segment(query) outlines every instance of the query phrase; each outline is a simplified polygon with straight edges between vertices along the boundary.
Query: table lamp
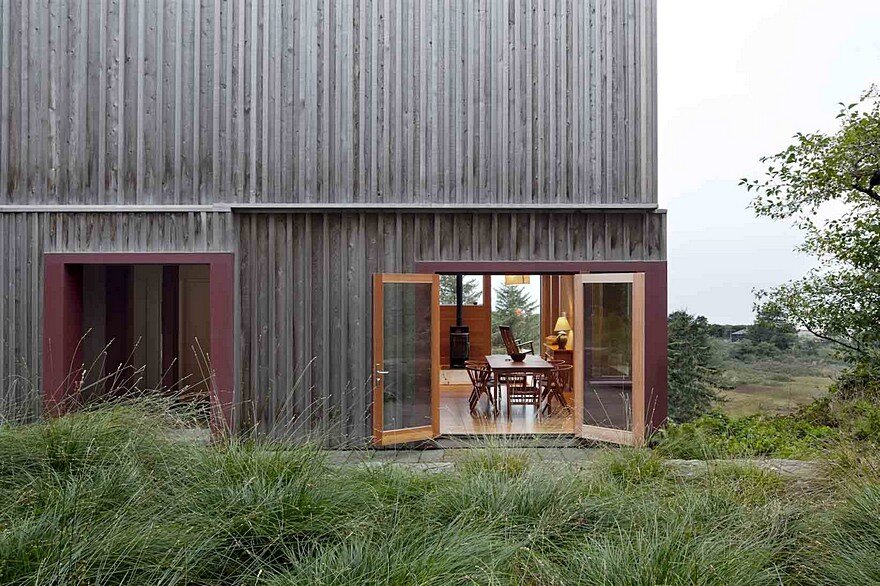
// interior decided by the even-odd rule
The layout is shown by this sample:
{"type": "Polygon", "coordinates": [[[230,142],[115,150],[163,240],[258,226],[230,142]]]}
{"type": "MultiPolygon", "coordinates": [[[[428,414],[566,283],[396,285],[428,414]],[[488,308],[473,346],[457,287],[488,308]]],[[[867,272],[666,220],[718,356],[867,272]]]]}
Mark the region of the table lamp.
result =
{"type": "Polygon", "coordinates": [[[562,313],[556,322],[554,329],[557,333],[557,339],[556,341],[558,349],[565,349],[568,341],[567,332],[572,329],[570,324],[564,312],[562,313]]]}

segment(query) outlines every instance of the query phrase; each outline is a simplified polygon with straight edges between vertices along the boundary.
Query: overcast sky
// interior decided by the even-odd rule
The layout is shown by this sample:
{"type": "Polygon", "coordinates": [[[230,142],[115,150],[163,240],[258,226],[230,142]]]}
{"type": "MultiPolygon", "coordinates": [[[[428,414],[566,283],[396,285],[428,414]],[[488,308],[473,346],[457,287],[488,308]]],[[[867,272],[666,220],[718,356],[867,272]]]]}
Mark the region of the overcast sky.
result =
{"type": "Polygon", "coordinates": [[[853,101],[872,83],[880,82],[880,0],[658,0],[659,181],[660,205],[668,209],[669,310],[684,309],[704,316],[717,323],[749,323],[752,318],[752,289],[769,287],[806,273],[812,261],[792,251],[800,241],[800,234],[782,223],[756,218],[747,207],[750,195],[736,184],[741,176],[755,177],[760,171],[758,157],[782,150],[795,132],[833,128],[839,102],[853,101]]]}

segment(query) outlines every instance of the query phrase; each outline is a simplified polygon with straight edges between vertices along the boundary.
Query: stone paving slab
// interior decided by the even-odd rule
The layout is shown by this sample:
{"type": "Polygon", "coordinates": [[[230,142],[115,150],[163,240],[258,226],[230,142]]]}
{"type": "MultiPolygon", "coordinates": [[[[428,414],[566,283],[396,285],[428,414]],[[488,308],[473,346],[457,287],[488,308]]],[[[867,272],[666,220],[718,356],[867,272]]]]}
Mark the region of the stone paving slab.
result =
{"type": "MultiPolygon", "coordinates": [[[[482,451],[482,449],[462,448],[458,449],[410,450],[338,450],[329,452],[328,460],[333,464],[382,463],[407,464],[423,464],[454,463],[482,451]]],[[[537,462],[573,463],[583,461],[593,461],[606,450],[587,448],[511,448],[506,450],[509,453],[520,453],[537,462]]]]}
{"type": "Polygon", "coordinates": [[[707,473],[714,467],[729,465],[753,466],[759,469],[775,473],[781,476],[797,480],[809,480],[821,477],[823,472],[820,462],[814,461],[766,458],[768,459],[699,460],[689,460],[671,459],[665,461],[666,465],[674,470],[679,474],[686,477],[707,473]]]}
{"type": "MultiPolygon", "coordinates": [[[[330,463],[337,465],[374,467],[388,465],[398,466],[406,469],[431,473],[453,470],[457,462],[483,450],[463,448],[459,449],[417,450],[358,450],[329,452],[328,459],[330,463]]],[[[777,474],[786,479],[804,483],[822,477],[821,462],[767,458],[763,459],[701,460],[670,459],[663,462],[674,474],[685,478],[698,476],[709,472],[715,467],[730,465],[751,466],[777,474]]],[[[608,448],[514,448],[506,451],[526,455],[537,465],[564,465],[579,468],[588,468],[596,464],[601,455],[608,452],[608,448]]]]}

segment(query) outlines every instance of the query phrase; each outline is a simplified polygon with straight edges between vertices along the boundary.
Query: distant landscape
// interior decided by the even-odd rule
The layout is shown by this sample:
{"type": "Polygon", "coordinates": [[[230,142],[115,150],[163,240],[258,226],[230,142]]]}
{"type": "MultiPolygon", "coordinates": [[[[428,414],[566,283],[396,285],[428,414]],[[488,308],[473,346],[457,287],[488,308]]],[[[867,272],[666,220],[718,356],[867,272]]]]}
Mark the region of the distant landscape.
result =
{"type": "Polygon", "coordinates": [[[720,360],[720,396],[723,400],[719,407],[725,414],[738,417],[762,413],[772,415],[787,414],[825,394],[835,378],[845,365],[836,358],[832,347],[807,334],[799,335],[796,343],[792,348],[760,356],[744,351],[749,346],[749,341],[730,341],[729,337],[713,337],[712,344],[720,360]]]}

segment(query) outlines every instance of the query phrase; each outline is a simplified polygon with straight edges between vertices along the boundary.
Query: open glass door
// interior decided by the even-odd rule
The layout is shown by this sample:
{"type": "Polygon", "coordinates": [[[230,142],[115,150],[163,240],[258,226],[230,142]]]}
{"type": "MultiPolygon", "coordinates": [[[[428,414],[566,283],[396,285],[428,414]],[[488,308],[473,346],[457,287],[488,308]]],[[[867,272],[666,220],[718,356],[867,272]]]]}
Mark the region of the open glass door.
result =
{"type": "Polygon", "coordinates": [[[430,439],[439,436],[439,396],[440,338],[439,275],[403,274],[378,274],[374,276],[373,301],[373,348],[374,362],[373,385],[373,439],[376,444],[386,445],[430,439]]]}
{"type": "Polygon", "coordinates": [[[645,399],[644,364],[645,342],[645,290],[643,273],[622,273],[618,274],[583,274],[574,276],[574,302],[575,310],[573,363],[574,369],[575,434],[584,438],[629,445],[641,445],[645,439],[645,399]]]}

